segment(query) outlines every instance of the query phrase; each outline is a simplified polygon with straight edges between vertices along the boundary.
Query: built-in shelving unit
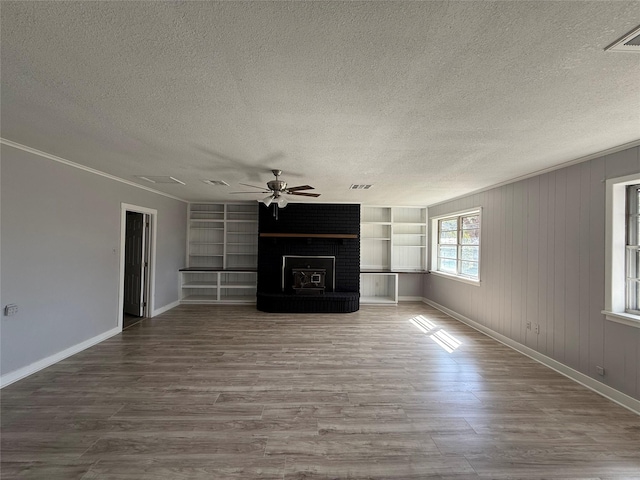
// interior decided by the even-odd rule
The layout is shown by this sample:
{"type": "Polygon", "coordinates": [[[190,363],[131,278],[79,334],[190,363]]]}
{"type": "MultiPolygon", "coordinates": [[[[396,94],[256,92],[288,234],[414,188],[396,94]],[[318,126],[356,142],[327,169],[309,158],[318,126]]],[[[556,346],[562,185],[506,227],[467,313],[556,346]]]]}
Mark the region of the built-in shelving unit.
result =
{"type": "Polygon", "coordinates": [[[224,204],[191,204],[189,208],[189,226],[188,239],[189,243],[187,251],[189,267],[223,268],[224,264],[225,231],[224,212],[224,204]]]}
{"type": "Polygon", "coordinates": [[[424,271],[426,267],[426,259],[427,209],[423,207],[395,207],[361,206],[361,270],[388,270],[396,272],[401,271],[424,271]]]}
{"type": "Polygon", "coordinates": [[[391,269],[391,258],[390,254],[391,244],[391,207],[386,207],[361,206],[361,270],[368,270],[391,269]]]}
{"type": "Polygon", "coordinates": [[[392,207],[392,220],[391,269],[395,271],[423,271],[426,269],[427,227],[427,208],[405,207],[392,207]]]}
{"type": "Polygon", "coordinates": [[[226,245],[224,269],[235,268],[257,268],[258,242],[258,204],[257,203],[229,204],[225,204],[226,209],[225,214],[225,247],[226,245]]]}
{"type": "Polygon", "coordinates": [[[257,271],[229,270],[207,270],[201,267],[193,267],[180,270],[181,279],[182,295],[181,303],[256,303],[256,293],[257,271]]]}
{"type": "Polygon", "coordinates": [[[361,291],[360,304],[383,304],[394,305],[398,303],[398,274],[389,272],[362,272],[360,278],[360,289],[361,291]]]}
{"type": "Polygon", "coordinates": [[[246,303],[255,302],[257,277],[256,278],[258,234],[258,204],[253,202],[243,203],[190,203],[189,208],[189,225],[187,255],[188,267],[180,271],[183,303],[209,303],[213,302],[246,303]]]}
{"type": "Polygon", "coordinates": [[[377,303],[396,304],[398,300],[398,273],[407,272],[422,272],[426,270],[427,238],[427,207],[361,206],[361,303],[377,303]]]}

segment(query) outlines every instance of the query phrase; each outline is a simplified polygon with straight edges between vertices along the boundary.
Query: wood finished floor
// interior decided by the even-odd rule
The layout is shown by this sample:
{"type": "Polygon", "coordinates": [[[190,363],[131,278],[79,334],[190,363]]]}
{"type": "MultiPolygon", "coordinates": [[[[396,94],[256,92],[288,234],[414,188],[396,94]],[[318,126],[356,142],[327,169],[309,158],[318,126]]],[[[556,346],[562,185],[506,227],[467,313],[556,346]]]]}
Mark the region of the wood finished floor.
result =
{"type": "Polygon", "coordinates": [[[183,306],[133,326],[117,336],[1,390],[1,478],[109,480],[208,479],[476,479],[480,478],[537,479],[640,479],[640,417],[421,303],[404,303],[397,307],[362,307],[358,313],[343,315],[264,314],[249,306],[183,306]],[[420,316],[453,337],[462,344],[450,354],[409,320],[420,316]]]}

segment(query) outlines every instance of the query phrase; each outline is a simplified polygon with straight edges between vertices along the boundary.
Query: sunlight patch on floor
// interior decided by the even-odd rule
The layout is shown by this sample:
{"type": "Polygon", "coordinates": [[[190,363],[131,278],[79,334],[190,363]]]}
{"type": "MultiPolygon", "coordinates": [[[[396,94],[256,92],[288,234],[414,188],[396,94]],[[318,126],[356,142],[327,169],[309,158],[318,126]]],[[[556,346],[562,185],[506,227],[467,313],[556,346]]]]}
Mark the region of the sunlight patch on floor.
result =
{"type": "Polygon", "coordinates": [[[451,353],[463,344],[462,343],[443,329],[422,315],[419,315],[410,319],[410,322],[420,330],[427,335],[437,344],[442,348],[449,353],[451,353]]]}

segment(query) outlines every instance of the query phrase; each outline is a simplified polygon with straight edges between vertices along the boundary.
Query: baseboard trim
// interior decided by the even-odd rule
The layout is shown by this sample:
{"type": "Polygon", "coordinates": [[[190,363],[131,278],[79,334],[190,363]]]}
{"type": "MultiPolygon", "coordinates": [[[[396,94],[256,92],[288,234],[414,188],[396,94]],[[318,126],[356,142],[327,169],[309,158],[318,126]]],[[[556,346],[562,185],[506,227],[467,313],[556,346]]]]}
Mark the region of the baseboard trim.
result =
{"type": "Polygon", "coordinates": [[[164,306],[154,310],[152,313],[151,317],[154,317],[172,309],[180,305],[181,304],[180,300],[177,300],[164,306]]]}
{"type": "Polygon", "coordinates": [[[0,379],[0,389],[37,372],[88,348],[101,342],[111,337],[121,333],[121,329],[117,327],[115,328],[75,345],[55,354],[33,363],[27,366],[1,376],[0,379]]]}
{"type": "Polygon", "coordinates": [[[421,302],[423,301],[423,297],[417,296],[399,296],[398,299],[398,301],[403,302],[421,302]]]}
{"type": "Polygon", "coordinates": [[[486,335],[559,373],[631,411],[640,415],[640,401],[600,382],[580,372],[511,339],[480,324],[436,302],[423,298],[423,302],[486,335]]]}

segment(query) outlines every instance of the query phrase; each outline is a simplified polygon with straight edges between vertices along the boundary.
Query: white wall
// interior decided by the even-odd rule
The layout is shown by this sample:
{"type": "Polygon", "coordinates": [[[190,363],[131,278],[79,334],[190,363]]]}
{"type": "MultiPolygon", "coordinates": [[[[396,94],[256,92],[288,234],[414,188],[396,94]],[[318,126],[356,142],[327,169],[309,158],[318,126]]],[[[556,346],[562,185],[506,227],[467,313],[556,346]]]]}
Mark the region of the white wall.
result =
{"type": "Polygon", "coordinates": [[[433,275],[426,275],[424,297],[565,365],[640,401],[640,329],[611,322],[600,313],[604,309],[605,253],[605,179],[640,173],[640,146],[429,208],[430,218],[476,206],[482,206],[481,286],[474,286],[433,275]],[[539,324],[541,329],[539,336],[526,329],[526,321],[539,324]],[[594,370],[597,365],[605,367],[606,375],[600,378],[594,370]]]}
{"type": "Polygon", "coordinates": [[[16,316],[2,316],[0,322],[0,372],[3,377],[112,331],[118,326],[120,237],[121,204],[126,203],[157,210],[157,239],[154,311],[179,301],[178,269],[185,265],[186,224],[186,203],[5,145],[1,145],[1,232],[1,305],[17,304],[20,310],[16,316]]]}

